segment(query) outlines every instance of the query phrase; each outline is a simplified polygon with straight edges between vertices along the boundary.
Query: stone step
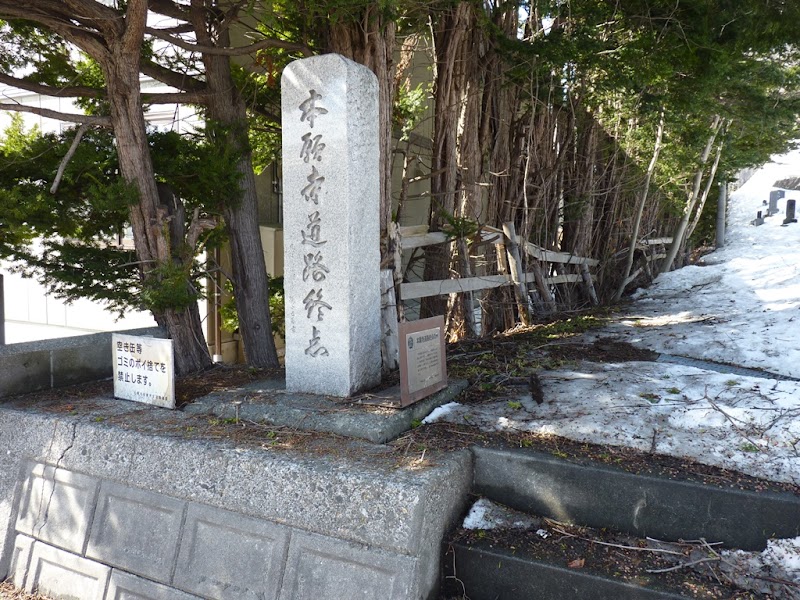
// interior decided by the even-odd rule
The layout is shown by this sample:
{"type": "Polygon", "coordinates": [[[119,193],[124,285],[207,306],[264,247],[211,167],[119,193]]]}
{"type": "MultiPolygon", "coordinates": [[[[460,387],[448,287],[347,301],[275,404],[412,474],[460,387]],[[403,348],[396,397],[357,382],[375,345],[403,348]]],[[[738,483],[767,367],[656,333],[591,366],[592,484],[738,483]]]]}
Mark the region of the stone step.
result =
{"type": "MultiPolygon", "coordinates": [[[[763,551],[769,538],[792,538],[800,535],[800,495],[772,490],[750,491],[690,479],[678,480],[652,474],[638,474],[580,459],[564,459],[527,449],[473,448],[474,470],[472,493],[522,512],[570,524],[671,541],[703,539],[723,543],[723,547],[763,551]]],[[[703,597],[679,585],[666,588],[663,577],[627,577],[591,568],[590,563],[568,566],[573,557],[565,550],[564,556],[540,556],[530,548],[537,548],[535,531],[477,533],[457,529],[443,544],[443,598],[564,600],[589,597],[593,600],[664,599],[703,597]]]]}
{"type": "Polygon", "coordinates": [[[574,600],[580,599],[603,600],[677,600],[693,597],[664,589],[624,581],[582,569],[569,568],[565,559],[561,564],[530,558],[519,554],[516,547],[505,547],[479,542],[452,541],[446,544],[443,564],[444,574],[443,599],[466,598],[473,600],[574,600]]]}
{"type": "Polygon", "coordinates": [[[474,466],[473,492],[520,511],[536,514],[563,522],[601,528],[606,527],[632,535],[672,541],[701,538],[744,550],[764,550],[769,538],[792,538],[800,535],[800,496],[787,492],[766,490],[752,491],[710,484],[700,481],[671,479],[649,474],[632,474],[621,469],[580,460],[562,459],[526,449],[477,448],[473,448],[474,466]]]}

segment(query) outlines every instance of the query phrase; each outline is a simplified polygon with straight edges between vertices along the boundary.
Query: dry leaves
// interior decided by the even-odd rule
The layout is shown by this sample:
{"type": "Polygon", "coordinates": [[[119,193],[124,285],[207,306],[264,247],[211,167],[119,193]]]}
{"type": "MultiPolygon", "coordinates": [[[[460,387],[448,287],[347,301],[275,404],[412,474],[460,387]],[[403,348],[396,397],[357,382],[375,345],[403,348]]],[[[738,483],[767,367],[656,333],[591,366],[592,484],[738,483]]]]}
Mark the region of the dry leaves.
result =
{"type": "Polygon", "coordinates": [[[567,566],[568,568],[579,569],[584,567],[585,563],[585,559],[583,558],[578,558],[568,562],[567,566]]]}

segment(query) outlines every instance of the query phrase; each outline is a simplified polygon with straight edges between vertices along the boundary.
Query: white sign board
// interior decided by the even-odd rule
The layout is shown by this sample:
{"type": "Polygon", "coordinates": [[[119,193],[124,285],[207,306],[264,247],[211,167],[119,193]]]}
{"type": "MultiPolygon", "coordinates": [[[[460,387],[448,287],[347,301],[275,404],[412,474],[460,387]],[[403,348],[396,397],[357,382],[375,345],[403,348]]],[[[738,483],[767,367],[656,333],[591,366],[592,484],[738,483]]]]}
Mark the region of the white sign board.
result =
{"type": "Polygon", "coordinates": [[[114,394],[117,398],[131,400],[166,408],[175,408],[174,379],[174,360],[172,340],[119,334],[112,334],[112,351],[114,375],[114,394]]]}

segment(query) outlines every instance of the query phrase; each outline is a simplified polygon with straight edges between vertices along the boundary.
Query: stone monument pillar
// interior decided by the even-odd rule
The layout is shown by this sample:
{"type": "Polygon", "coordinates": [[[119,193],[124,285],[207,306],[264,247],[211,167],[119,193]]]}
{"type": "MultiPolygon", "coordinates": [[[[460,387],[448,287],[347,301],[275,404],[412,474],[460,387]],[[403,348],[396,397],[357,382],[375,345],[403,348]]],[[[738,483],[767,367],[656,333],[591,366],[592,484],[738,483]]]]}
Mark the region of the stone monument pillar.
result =
{"type": "Polygon", "coordinates": [[[771,190],[769,200],[769,205],[767,213],[767,217],[779,213],[778,204],[779,199],[783,198],[786,193],[782,190],[771,190]]]}
{"type": "Polygon", "coordinates": [[[284,210],[284,278],[286,313],[286,390],[346,397],[377,384],[381,377],[378,97],[377,78],[369,69],[334,53],[295,61],[286,67],[282,76],[282,134],[284,210]]]}
{"type": "Polygon", "coordinates": [[[787,225],[791,223],[797,223],[797,219],[795,215],[796,209],[796,200],[792,199],[788,199],[786,205],[786,217],[783,222],[783,225],[787,225]]]}

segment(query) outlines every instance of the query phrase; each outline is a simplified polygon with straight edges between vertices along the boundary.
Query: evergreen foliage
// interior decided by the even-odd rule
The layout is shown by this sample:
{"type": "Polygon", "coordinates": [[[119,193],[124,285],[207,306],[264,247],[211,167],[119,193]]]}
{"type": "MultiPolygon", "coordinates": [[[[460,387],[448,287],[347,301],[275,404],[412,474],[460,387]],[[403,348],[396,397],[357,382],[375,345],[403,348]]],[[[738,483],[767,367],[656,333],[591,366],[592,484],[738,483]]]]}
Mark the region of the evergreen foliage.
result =
{"type": "MultiPolygon", "coordinates": [[[[642,214],[642,236],[682,235],[682,216],[698,222],[693,240],[679,240],[682,251],[707,239],[716,202],[702,202],[702,194],[734,179],[739,169],[758,165],[795,144],[800,108],[800,3],[769,0],[532,0],[513,2],[370,0],[242,2],[224,20],[212,9],[205,14],[210,39],[228,39],[227,23],[240,25],[239,46],[254,40],[271,42],[232,60],[231,84],[247,103],[249,122],[223,126],[213,121],[209,102],[200,108],[208,126],[202,137],[150,134],[149,147],[157,181],[168,184],[185,205],[187,220],[196,207],[203,217],[218,217],[242,200],[241,158],[251,151],[257,172],[280,158],[280,74],[287,63],[306,54],[337,50],[370,66],[381,77],[387,138],[396,133],[382,159],[392,163],[401,155],[424,175],[406,173],[406,180],[430,180],[430,226],[461,237],[479,226],[513,221],[521,236],[545,248],[590,255],[603,261],[596,281],[605,300],[620,286],[620,257],[627,252],[639,197],[648,198],[642,214]],[[428,71],[401,72],[411,54],[422,55],[428,71]],[[663,115],[663,142],[653,151],[663,115]],[[652,179],[644,175],[656,155],[652,179]],[[431,139],[430,147],[409,140],[431,139]],[[407,48],[398,42],[424,40],[407,48]],[[711,157],[701,160],[707,146],[711,157]]],[[[55,291],[71,298],[83,292],[124,306],[183,307],[196,296],[194,249],[173,244],[175,264],[161,264],[144,278],[141,264],[128,255],[113,256],[113,244],[126,225],[137,193],[122,181],[110,133],[90,129],[69,162],[56,195],[47,191],[75,133],[47,137],[24,132],[17,121],[6,134],[0,164],[0,255],[25,260],[55,291]],[[117,301],[109,297],[113,281],[126,288],[117,301]],[[32,252],[30,242],[37,236],[45,240],[42,253],[32,252]]],[[[82,87],[79,105],[94,115],[109,115],[112,99],[103,94],[106,72],[86,54],[77,59],[73,47],[40,24],[11,19],[0,26],[0,72],[26,72],[25,83],[82,87]]],[[[188,93],[209,91],[208,56],[177,47],[178,27],[164,36],[146,35],[141,46],[142,70],[188,93]]],[[[161,0],[150,7],[191,27],[187,3],[161,0]]],[[[426,254],[426,275],[449,274],[457,259],[426,254]]],[[[573,289],[556,300],[572,308],[587,299],[573,289]]],[[[205,235],[200,244],[218,244],[224,235],[219,228],[205,235]]],[[[0,0],[0,15],[15,14],[13,3],[0,0]]],[[[128,3],[102,3],[121,15],[128,3]]],[[[57,2],[44,3],[57,13],[57,2]]]]}
{"type": "MultiPolygon", "coordinates": [[[[119,244],[127,228],[129,205],[137,201],[136,191],[120,177],[112,135],[104,130],[89,130],[65,169],[56,194],[50,191],[55,174],[75,135],[75,130],[68,130],[59,135],[25,132],[18,117],[5,132],[0,159],[0,205],[10,226],[1,228],[0,257],[16,260],[16,269],[28,275],[37,277],[55,296],[69,300],[88,298],[106,303],[120,314],[132,308],[156,310],[185,309],[201,295],[202,285],[197,281],[203,270],[194,257],[204,247],[214,247],[224,242],[225,234],[220,227],[207,232],[198,247],[188,248],[182,239],[172,245],[178,251],[173,264],[160,265],[145,274],[131,247],[125,249],[119,244]]],[[[236,168],[237,157],[226,144],[219,143],[219,130],[208,135],[182,136],[172,132],[151,132],[149,139],[158,180],[168,185],[182,201],[187,216],[197,209],[204,218],[218,215],[232,188],[237,189],[239,174],[236,168]]],[[[191,225],[187,217],[184,228],[191,225]]]]}

